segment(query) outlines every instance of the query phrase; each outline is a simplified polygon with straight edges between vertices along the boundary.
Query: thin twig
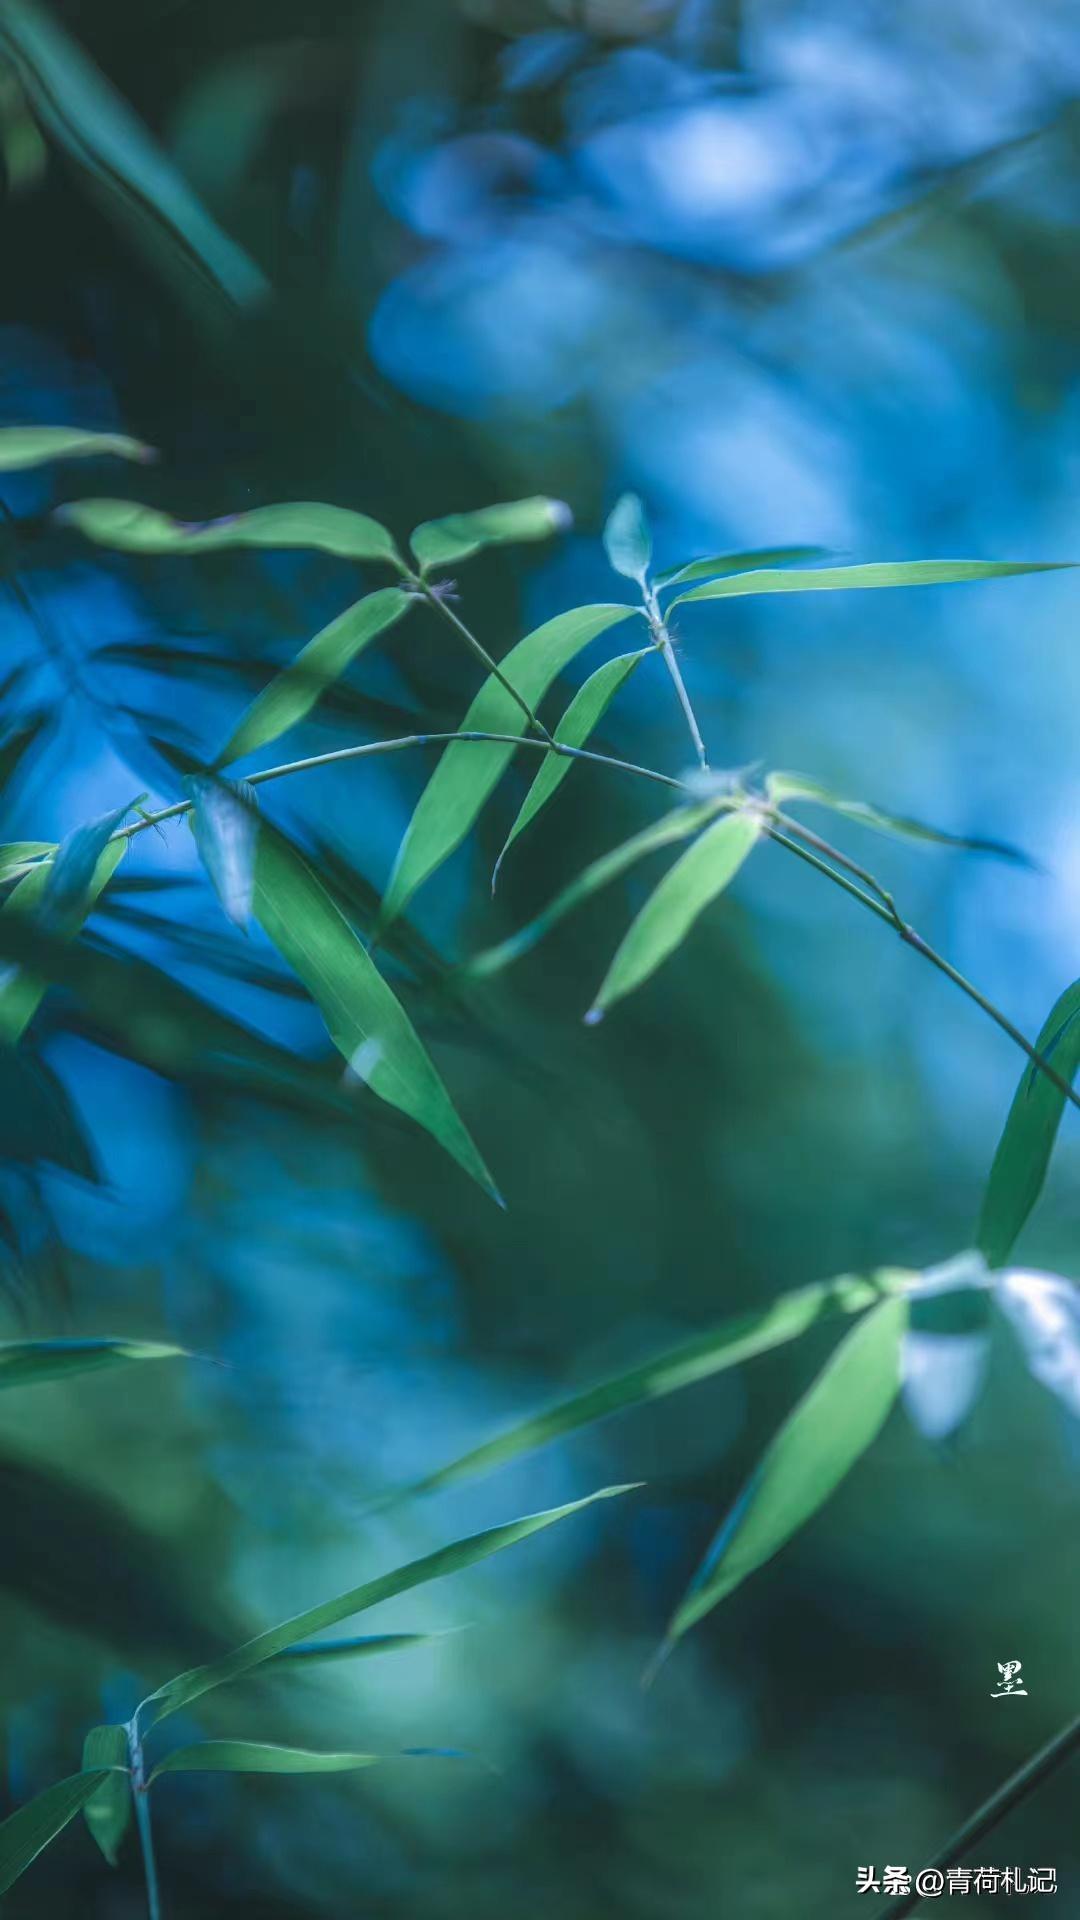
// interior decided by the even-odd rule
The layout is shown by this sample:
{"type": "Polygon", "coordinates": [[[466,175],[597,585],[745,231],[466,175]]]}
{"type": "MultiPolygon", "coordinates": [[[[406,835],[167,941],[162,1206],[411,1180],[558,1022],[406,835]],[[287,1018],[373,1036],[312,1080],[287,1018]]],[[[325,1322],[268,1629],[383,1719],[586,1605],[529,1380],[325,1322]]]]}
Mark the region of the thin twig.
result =
{"type": "Polygon", "coordinates": [[[146,1781],[143,1754],[137,1712],[126,1728],[131,1762],[131,1781],[137,1825],[142,1855],[147,1902],[148,1920],[162,1920],[162,1913],[149,1806],[149,1789],[146,1781]]]}
{"type": "Polygon", "coordinates": [[[447,620],[498,683],[510,694],[533,728],[546,743],[551,744],[551,736],[545,725],[537,716],[527,701],[513,685],[483,645],[454,611],[442,594],[434,590],[429,583],[416,576],[411,576],[408,583],[413,591],[447,620]]]}
{"type": "Polygon", "coordinates": [[[708,758],[704,742],[690,698],[681,673],[671,636],[660,609],[655,589],[647,584],[644,588],[644,609],[654,641],[663,658],[676,692],[701,770],[708,771],[708,758]]]}
{"type": "MultiPolygon", "coordinates": [[[[1080,1747],[1080,1720],[1079,1716],[1064,1728],[996,1790],[956,1832],[920,1873],[955,1865],[1011,1811],[1080,1747]]],[[[924,1895],[914,1890],[898,1902],[891,1902],[882,1912],[878,1920],[902,1920],[922,1902],[924,1895]]]]}

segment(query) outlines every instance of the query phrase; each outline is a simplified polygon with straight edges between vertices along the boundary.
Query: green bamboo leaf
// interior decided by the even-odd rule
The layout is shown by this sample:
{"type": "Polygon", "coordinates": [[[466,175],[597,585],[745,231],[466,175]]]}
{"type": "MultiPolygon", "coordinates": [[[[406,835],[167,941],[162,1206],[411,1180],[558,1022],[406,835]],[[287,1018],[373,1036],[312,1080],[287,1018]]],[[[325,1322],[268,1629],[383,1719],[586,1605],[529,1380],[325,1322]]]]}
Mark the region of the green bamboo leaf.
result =
{"type": "Polygon", "coordinates": [[[652,539],[642,502],[636,494],[629,492],[619,498],[608,517],[603,532],[603,543],[608,560],[614,571],[645,586],[652,552],[652,539]]]}
{"type": "Polygon", "coordinates": [[[671,586],[687,581],[711,578],[823,558],[828,550],[815,546],[783,546],[741,551],[705,557],[671,567],[655,577],[657,586],[671,586]]]}
{"type": "Polygon", "coordinates": [[[0,1823],[0,1895],[6,1892],[38,1855],[86,1804],[105,1778],[105,1769],[96,1769],[89,1773],[81,1772],[55,1783],[0,1823]]]}
{"type": "Polygon", "coordinates": [[[321,1751],[242,1740],[217,1739],[194,1744],[175,1750],[153,1768],[148,1784],[152,1785],[162,1774],[173,1772],[209,1771],[286,1774],[329,1773],[359,1770],[378,1763],[387,1757],[381,1754],[344,1751],[321,1751]]]}
{"type": "Polygon", "coordinates": [[[263,823],[260,830],[255,865],[254,913],[268,936],[317,1002],[331,1038],[354,1070],[378,1096],[419,1122],[496,1201],[500,1197],[485,1163],[451,1101],[444,1084],[405,1011],[335,901],[297,851],[263,823]]]}
{"type": "Polygon", "coordinates": [[[538,541],[571,526],[571,511],[562,501],[537,496],[510,503],[504,503],[471,512],[452,515],[425,523],[415,529],[409,540],[413,553],[422,571],[449,566],[488,546],[538,541]]]}
{"type": "MultiPolygon", "coordinates": [[[[1010,1107],[989,1174],[975,1243],[991,1268],[1003,1267],[1039,1196],[1045,1180],[1064,1107],[1065,1095],[1033,1064],[1025,1068],[1010,1107]]],[[[1056,1001],[1035,1042],[1035,1051],[1048,1060],[1065,1081],[1072,1082],[1080,1064],[1080,979],[1072,984],[1056,1001]]]]}
{"type": "Polygon", "coordinates": [[[226,915],[240,929],[246,931],[252,910],[255,881],[255,860],[259,820],[254,789],[243,782],[236,789],[228,783],[204,776],[190,776],[186,783],[193,800],[191,823],[200,857],[226,915]]]}
{"type": "Polygon", "coordinates": [[[671,606],[703,600],[761,594],[877,589],[969,583],[994,578],[1062,569],[1075,563],[1019,563],[976,560],[925,560],[921,561],[861,564],[806,570],[756,570],[705,583],[677,596],[671,606]]]}
{"type": "MultiPolygon", "coordinates": [[[[583,747],[615,696],[642,660],[655,650],[649,647],[605,662],[586,680],[570,702],[554,733],[554,740],[563,746],[583,747]]],[[[549,753],[542,763],[496,862],[492,883],[494,890],[499,870],[511,845],[553,796],[574,763],[570,758],[549,753]]]]}
{"type": "Polygon", "coordinates": [[[25,469],[57,460],[110,455],[144,463],[153,462],[158,457],[155,449],[127,436],[115,433],[95,432],[64,426],[0,428],[0,472],[25,469]]]}
{"type": "Polygon", "coordinates": [[[309,640],[292,662],[249,705],[215,762],[219,767],[243,757],[273,741],[306,717],[327,689],[339,678],[370,642],[404,616],[413,598],[400,588],[392,587],[374,592],[354,604],[309,640]]]}
{"type": "Polygon", "coordinates": [[[756,1570],[775,1555],[822,1506],[880,1432],[899,1389],[901,1343],[907,1320],[907,1300],[899,1295],[880,1302],[847,1334],[821,1373],[774,1438],[755,1473],[718,1534],[672,1620],[665,1645],[669,1647],[756,1570]]]}
{"type": "Polygon", "coordinates": [[[297,1642],[272,1657],[274,1664],[291,1663],[306,1664],[346,1658],[377,1656],[389,1652],[406,1651],[444,1637],[450,1629],[427,1632],[399,1632],[297,1642]]]}
{"type": "MultiPolygon", "coordinates": [[[[84,922],[127,849],[127,840],[110,838],[131,807],[127,805],[79,827],[66,837],[52,857],[33,865],[13,887],[0,911],[6,914],[29,914],[42,929],[60,940],[71,940],[84,922]]],[[[47,984],[25,967],[9,966],[0,970],[0,1044],[14,1044],[24,1031],[44,995],[47,984]]]]}
{"type": "MultiPolygon", "coordinates": [[[[384,926],[400,914],[417,889],[462,842],[515,752],[511,744],[451,743],[443,754],[420,799],[404,836],[383,902],[382,922],[384,926]]],[[[502,673],[530,707],[534,709],[556,677],[590,641],[637,610],[623,605],[597,605],[573,609],[553,618],[518,642],[500,664],[502,673]]],[[[462,720],[462,732],[521,733],[522,710],[506,688],[489,675],[462,720]]]]}
{"type": "Polygon", "coordinates": [[[267,506],[205,522],[183,522],[153,508],[130,501],[102,498],[72,502],[58,509],[55,517],[101,546],[142,554],[190,554],[233,548],[311,548],[356,561],[383,561],[398,567],[402,564],[389,531],[366,515],[322,503],[306,502],[267,506]]]}
{"type": "Polygon", "coordinates": [[[734,1367],[755,1356],[796,1339],[821,1322],[843,1315],[862,1313],[887,1294],[899,1291],[917,1276],[891,1268],[868,1276],[846,1275],[782,1295],[764,1309],[732,1318],[633,1368],[616,1375],[548,1409],[475,1448],[408,1488],[410,1494],[427,1494],[492,1471],[563,1436],[623,1410],[664,1397],[734,1367]]]}
{"type": "Polygon", "coordinates": [[[617,950],[586,1020],[595,1025],[610,1006],[644,982],[683,941],[702,912],[732,881],[761,835],[764,820],[756,810],[742,808],[724,813],[693,844],[665,874],[636,917],[617,950]]]}
{"type": "Polygon", "coordinates": [[[118,1850],[129,1823],[132,1807],[131,1781],[128,1770],[129,1752],[126,1730],[122,1726],[107,1725],[93,1728],[86,1736],[83,1751],[83,1771],[88,1772],[105,1767],[111,1769],[83,1807],[85,1820],[92,1836],[110,1866],[116,1866],[118,1850]]]}
{"type": "Polygon", "coordinates": [[[353,1588],[261,1633],[223,1657],[177,1676],[149,1697],[144,1706],[151,1710],[147,1725],[154,1724],[213,1689],[235,1679],[292,1646],[296,1641],[332,1626],[389,1598],[477,1563],[598,1502],[632,1490],[628,1485],[604,1488],[581,1499],[492,1528],[457,1541],[353,1588]]]}
{"type": "Polygon", "coordinates": [[[651,852],[686,839],[697,832],[716,816],[717,804],[714,800],[676,808],[660,821],[643,830],[592,863],[552,901],[546,909],[517,933],[495,946],[484,950],[464,964],[462,971],[470,977],[486,977],[499,971],[535,946],[566,914],[651,852]]]}
{"type": "Polygon", "coordinates": [[[804,801],[822,806],[839,813],[870,829],[887,835],[955,847],[964,850],[991,854],[1030,868],[1037,864],[1021,850],[1007,843],[983,837],[957,835],[906,816],[892,813],[866,802],[848,800],[814,779],[790,772],[776,772],[768,775],[765,782],[766,796],[770,803],[783,806],[792,801],[804,801]]]}
{"type": "Polygon", "coordinates": [[[0,846],[0,883],[7,883],[22,876],[40,861],[42,857],[56,853],[56,844],[37,841],[19,841],[0,846]]]}
{"type": "Polygon", "coordinates": [[[144,1361],[192,1357],[185,1349],[169,1344],[109,1336],[111,1337],[0,1340],[0,1390],[68,1377],[76,1373],[106,1369],[144,1361]]]}

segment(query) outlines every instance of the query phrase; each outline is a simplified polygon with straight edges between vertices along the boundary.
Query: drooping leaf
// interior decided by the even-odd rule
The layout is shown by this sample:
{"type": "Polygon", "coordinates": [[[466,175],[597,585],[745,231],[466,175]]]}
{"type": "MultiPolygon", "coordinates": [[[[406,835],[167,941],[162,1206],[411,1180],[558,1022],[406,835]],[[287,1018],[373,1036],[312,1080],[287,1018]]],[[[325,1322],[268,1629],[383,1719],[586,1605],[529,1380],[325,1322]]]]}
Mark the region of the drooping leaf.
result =
{"type": "Polygon", "coordinates": [[[84,1124],[63,1083],[38,1053],[0,1044],[0,1160],[23,1166],[43,1159],[92,1183],[98,1179],[98,1165],[84,1124]]]}
{"type": "Polygon", "coordinates": [[[46,1846],[55,1838],[96,1792],[105,1776],[103,1768],[90,1772],[81,1772],[55,1783],[0,1823],[0,1894],[5,1893],[46,1846]]]}
{"type": "Polygon", "coordinates": [[[920,561],[869,563],[814,569],[761,569],[709,581],[677,596],[671,606],[703,600],[761,594],[878,589],[970,583],[988,579],[1063,569],[1074,563],[1019,563],[976,560],[924,560],[920,561]]]}
{"type": "Polygon", "coordinates": [[[742,808],[727,812],[709,826],[665,874],[636,917],[617,950],[586,1020],[594,1025],[611,1005],[644,982],[683,941],[702,912],[730,884],[762,833],[763,821],[757,810],[742,808]]]}
{"type": "Polygon", "coordinates": [[[72,1338],[0,1340],[0,1390],[65,1378],[77,1373],[113,1368],[137,1362],[192,1357],[185,1349],[168,1344],[116,1337],[72,1338]]]}
{"type": "MultiPolygon", "coordinates": [[[[1024,1069],[998,1144],[989,1175],[975,1241],[991,1268],[1003,1267],[1044,1185],[1065,1102],[1065,1095],[1033,1063],[1024,1069]]],[[[1072,1082],[1080,1064],[1080,981],[1074,982],[1056,1001],[1035,1042],[1035,1050],[1051,1064],[1066,1082],[1072,1082]]]]}
{"type": "Polygon", "coordinates": [[[408,1488],[415,1495],[437,1491],[493,1470],[556,1439],[610,1415],[668,1395],[734,1367],[755,1356],[796,1339],[819,1323],[837,1316],[865,1312],[886,1294],[898,1291],[915,1277],[902,1270],[883,1270],[866,1277],[847,1275],[782,1295],[763,1310],[738,1316],[548,1409],[475,1448],[408,1488]]]}
{"type": "Polygon", "coordinates": [[[272,942],[307,987],[323,1015],[330,1036],[352,1068],[376,1094],[417,1121],[497,1200],[498,1192],[486,1166],[406,1012],[335,901],[297,851],[263,823],[260,832],[256,857],[254,913],[272,942]]]}
{"type": "Polygon", "coordinates": [[[250,704],[216,760],[220,767],[245,756],[271,742],[305,718],[322,696],[372,640],[402,618],[413,601],[401,588],[393,587],[376,591],[357,602],[314,636],[293,660],[250,704]]]}
{"type": "Polygon", "coordinates": [[[607,519],[603,533],[603,542],[608,560],[614,571],[645,586],[652,552],[651,535],[641,500],[635,493],[627,492],[619,498],[607,519]]]}
{"type": "Polygon", "coordinates": [[[152,507],[125,500],[101,498],[72,502],[57,510],[56,517],[97,544],[124,551],[145,554],[190,554],[234,548],[309,548],[353,560],[402,564],[390,533],[367,515],[321,503],[305,502],[267,506],[205,522],[182,522],[152,507]]]}
{"type": "MultiPolygon", "coordinates": [[[[126,851],[127,840],[110,838],[130,808],[125,806],[73,830],[58,847],[54,855],[32,867],[11,890],[1,911],[6,914],[27,914],[46,932],[65,942],[77,933],[126,851]]],[[[46,982],[27,967],[9,966],[0,970],[0,1043],[14,1045],[28,1024],[46,991],[46,982]]]]}
{"type": "Polygon", "coordinates": [[[255,861],[259,822],[254,789],[242,782],[237,789],[228,783],[205,776],[190,776],[186,784],[194,802],[191,818],[198,852],[227,918],[242,931],[247,929],[253,906],[255,879],[255,861]]]}
{"type": "Polygon", "coordinates": [[[464,965],[463,972],[472,977],[488,977],[523,955],[539,942],[567,913],[651,852],[685,839],[696,833],[716,816],[717,802],[708,801],[696,805],[678,807],[658,822],[643,830],[592,863],[552,901],[545,910],[516,934],[475,956],[464,965]]]}
{"type": "Polygon", "coordinates": [[[909,1320],[901,1350],[901,1394],[906,1411],[923,1436],[936,1443],[948,1439],[964,1424],[982,1388],[988,1355],[991,1306],[989,1272],[981,1255],[968,1253],[914,1278],[908,1288],[909,1320]]]}
{"type": "Polygon", "coordinates": [[[25,469],[57,460],[110,455],[144,463],[152,462],[158,457],[155,449],[122,434],[90,431],[65,426],[0,427],[0,472],[25,469]]]}
{"type": "MultiPolygon", "coordinates": [[[[586,680],[570,702],[552,737],[560,744],[575,747],[583,746],[615,696],[642,660],[655,650],[650,647],[606,661],[586,680]]],[[[553,796],[573,764],[571,758],[549,753],[542,763],[508,836],[496,865],[493,883],[510,846],[553,796]]]]}
{"type": "Polygon", "coordinates": [[[259,1634],[220,1659],[181,1674],[156,1691],[145,1704],[151,1710],[147,1725],[156,1723],[216,1687],[239,1677],[307,1636],[319,1632],[402,1592],[469,1567],[602,1500],[633,1490],[628,1486],[607,1487],[583,1498],[464,1538],[353,1588],[259,1634]]]}
{"type": "Polygon", "coordinates": [[[784,806],[790,801],[806,801],[823,806],[873,830],[892,836],[936,843],[965,850],[992,854],[1030,868],[1037,864],[1021,850],[1003,842],[988,838],[959,835],[931,826],[907,816],[891,813],[867,802],[847,800],[816,780],[795,773],[777,772],[768,775],[765,782],[766,796],[773,805],[784,806]]]}
{"type": "Polygon", "coordinates": [[[1032,1376],[1057,1397],[1073,1416],[1080,1416],[1080,1293],[1074,1283],[1058,1275],[1013,1269],[1001,1275],[995,1287],[995,1300],[1016,1333],[1032,1376]]]}
{"type": "MultiPolygon", "coordinates": [[[[402,841],[383,905],[384,925],[401,913],[417,889],[461,843],[508,765],[515,750],[511,744],[453,742],[447,747],[425,788],[402,841]]],[[[555,617],[519,641],[500,664],[502,673],[533,710],[556,677],[589,642],[636,611],[624,605],[597,605],[573,609],[555,617]]],[[[521,734],[522,713],[509,691],[490,675],[469,707],[461,731],[521,734]]]]}
{"type": "Polygon", "coordinates": [[[899,1296],[880,1301],[847,1334],[822,1372],[773,1439],[758,1468],[717,1535],[668,1629],[667,1644],[672,1644],[769,1559],[818,1511],[879,1433],[895,1399],[900,1381],[900,1347],[907,1316],[907,1300],[899,1296]]]}
{"type": "Polygon", "coordinates": [[[539,541],[571,526],[571,512],[564,502],[540,496],[522,500],[449,516],[422,524],[415,529],[409,541],[421,571],[450,566],[488,546],[539,541]]]}
{"type": "Polygon", "coordinates": [[[242,1740],[218,1739],[198,1743],[175,1750],[153,1768],[149,1778],[150,1785],[164,1774],[172,1772],[211,1771],[253,1773],[294,1774],[333,1773],[359,1770],[397,1756],[347,1751],[321,1751],[242,1740]]]}
{"type": "Polygon", "coordinates": [[[118,1850],[129,1823],[132,1807],[131,1781],[128,1771],[129,1755],[127,1735],[123,1726],[103,1725],[90,1730],[84,1741],[82,1765],[84,1772],[104,1768],[111,1768],[83,1808],[85,1820],[92,1836],[110,1866],[116,1866],[118,1850]]]}
{"type": "Polygon", "coordinates": [[[735,552],[705,557],[671,567],[656,576],[657,586],[673,586],[682,582],[728,575],[825,558],[827,550],[816,546],[782,546],[735,552]]]}

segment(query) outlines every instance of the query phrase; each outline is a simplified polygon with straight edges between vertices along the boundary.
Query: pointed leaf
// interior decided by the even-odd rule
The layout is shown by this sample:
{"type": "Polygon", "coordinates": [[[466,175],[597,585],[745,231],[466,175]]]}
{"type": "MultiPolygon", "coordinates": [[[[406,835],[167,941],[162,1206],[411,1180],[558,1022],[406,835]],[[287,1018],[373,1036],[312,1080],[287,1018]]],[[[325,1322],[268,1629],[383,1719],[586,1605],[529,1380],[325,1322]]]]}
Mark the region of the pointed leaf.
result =
{"type": "MultiPolygon", "coordinates": [[[[1064,1094],[1033,1064],[1025,1068],[1014,1096],[989,1174],[976,1237],[977,1246],[993,1269],[1004,1265],[1043,1187],[1065,1104],[1064,1094]]],[[[1067,1081],[1072,1081],[1080,1064],[1080,981],[1075,982],[1058,998],[1035,1042],[1035,1049],[1067,1081]]]]}
{"type": "Polygon", "coordinates": [[[297,851],[263,823],[260,830],[255,867],[254,912],[267,935],[316,1000],[331,1038],[354,1070],[377,1095],[418,1122],[497,1200],[499,1196],[486,1166],[406,1012],[335,901],[297,851]]]}
{"type": "Polygon", "coordinates": [[[484,950],[465,964],[463,971],[473,977],[485,977],[495,973],[528,951],[571,910],[651,852],[688,838],[715,817],[717,806],[712,800],[697,805],[676,808],[660,821],[645,829],[592,863],[552,901],[545,910],[516,934],[494,947],[484,950]]]}
{"type": "Polygon", "coordinates": [[[68,1377],[77,1373],[101,1370],[143,1361],[192,1357],[185,1349],[167,1344],[116,1337],[12,1340],[0,1341],[0,1390],[68,1377]]]}
{"type": "Polygon", "coordinates": [[[766,797],[773,805],[784,806],[791,801],[804,801],[823,806],[883,834],[950,846],[965,850],[991,854],[1030,868],[1036,865],[1027,854],[1007,843],[987,838],[958,835],[926,824],[908,816],[893,814],[866,802],[848,800],[814,779],[790,772],[777,772],[768,775],[765,782],[766,797]]]}
{"type": "Polygon", "coordinates": [[[739,1365],[749,1359],[795,1339],[827,1318],[866,1311],[886,1294],[898,1291],[915,1277],[901,1270],[881,1270],[868,1277],[846,1275],[782,1295],[766,1308],[730,1319],[646,1362],[565,1400],[472,1450],[408,1488],[410,1494],[430,1493],[491,1471],[554,1440],[615,1413],[663,1397],[739,1365]]]}
{"type": "MultiPolygon", "coordinates": [[[[655,650],[650,647],[608,660],[586,680],[570,702],[552,737],[560,744],[576,747],[583,746],[615,696],[642,660],[655,650]]],[[[493,884],[509,847],[552,797],[574,763],[570,758],[550,753],[544,759],[508,836],[496,865],[493,884]]]]}
{"type": "Polygon", "coordinates": [[[149,1697],[145,1707],[152,1709],[147,1725],[154,1724],[216,1687],[234,1679],[285,1650],[301,1638],[319,1632],[400,1593],[475,1564],[600,1501],[633,1490],[628,1486],[607,1487],[579,1500],[488,1529],[455,1542],[322,1603],[262,1633],[218,1660],[179,1675],[149,1697]]]}
{"type": "Polygon", "coordinates": [[[1054,1394],[1072,1415],[1080,1417],[1080,1295],[1074,1283],[1054,1274],[1013,1270],[1001,1275],[995,1290],[996,1302],[1010,1322],[1022,1347],[1031,1375],[1054,1394]]]}
{"type": "MultiPolygon", "coordinates": [[[[450,743],[424,790],[404,836],[383,904],[383,925],[388,923],[402,911],[416,890],[461,843],[514,755],[512,744],[450,743]]],[[[503,674],[531,708],[535,707],[562,669],[592,640],[636,611],[621,605],[598,605],[573,609],[550,620],[520,641],[500,663],[503,674]]],[[[469,707],[461,731],[521,734],[522,713],[514,698],[490,675],[469,707]]]]}
{"type": "Polygon", "coordinates": [[[83,1744],[83,1772],[107,1767],[114,1770],[109,1772],[84,1806],[84,1816],[91,1834],[109,1865],[116,1867],[118,1850],[128,1826],[132,1809],[132,1789],[128,1770],[129,1752],[126,1730],[122,1726],[106,1725],[91,1729],[83,1744]]]}
{"type": "Polygon", "coordinates": [[[124,551],[146,554],[189,554],[239,547],[262,548],[311,548],[349,559],[401,564],[389,531],[368,516],[326,504],[305,502],[269,506],[204,522],[183,522],[145,505],[118,499],[90,499],[70,503],[58,510],[56,517],[98,544],[124,551]]]}
{"type": "Polygon", "coordinates": [[[603,542],[608,560],[614,571],[645,586],[652,552],[651,536],[641,499],[629,491],[621,496],[610,513],[603,531],[603,542]]]}
{"type": "Polygon", "coordinates": [[[390,587],[371,594],[358,601],[315,635],[283,672],[279,673],[248,707],[216,760],[219,766],[230,763],[275,740],[306,717],[326,691],[370,642],[404,616],[413,599],[400,588],[390,587]]]}
{"type": "Polygon", "coordinates": [[[345,1751],[320,1751],[242,1740],[219,1739],[197,1743],[175,1750],[153,1768],[148,1783],[152,1785],[162,1774],[173,1772],[209,1771],[287,1774],[331,1773],[360,1770],[393,1756],[345,1751]]]}
{"type": "Polygon", "coordinates": [[[158,457],[155,449],[125,435],[60,426],[0,428],[0,472],[29,468],[56,460],[111,455],[143,463],[153,462],[158,457]]]}
{"type": "Polygon", "coordinates": [[[569,508],[561,501],[538,496],[447,517],[422,524],[414,530],[410,542],[416,560],[422,571],[449,566],[488,546],[537,541],[568,528],[572,522],[569,508]]]}
{"type": "Polygon", "coordinates": [[[704,909],[728,886],[760,837],[764,821],[755,810],[742,808],[722,814],[693,844],[666,873],[629,928],[614,957],[586,1020],[595,1023],[611,1005],[644,982],[683,941],[704,909]]]}
{"type": "MultiPolygon", "coordinates": [[[[15,884],[0,910],[5,914],[29,914],[42,929],[58,939],[70,940],[84,922],[127,849],[127,840],[111,837],[130,808],[126,806],[72,831],[51,858],[37,863],[15,884]]],[[[44,996],[47,984],[25,967],[10,965],[0,969],[0,1044],[14,1044],[22,1034],[44,996]]]]}
{"type": "Polygon", "coordinates": [[[297,1642],[272,1657],[274,1664],[291,1663],[308,1664],[344,1658],[377,1656],[389,1652],[407,1651],[445,1636],[443,1631],[427,1632],[401,1632],[297,1642]]]}
{"type": "Polygon", "coordinates": [[[672,586],[683,582],[739,573],[824,558],[828,550],[815,546],[787,546],[740,551],[701,558],[669,568],[655,577],[657,586],[672,586]]]}
{"type": "Polygon", "coordinates": [[[0,883],[5,883],[20,877],[33,866],[38,864],[43,856],[55,854],[57,844],[37,841],[19,841],[0,846],[0,883]]]}
{"type": "Polygon", "coordinates": [[[669,1627],[668,1643],[674,1642],[771,1557],[818,1511],[879,1433],[899,1390],[900,1344],[907,1317],[907,1300],[898,1296],[879,1303],[845,1337],[820,1375],[774,1438],[759,1467],[718,1534],[669,1627]]]}
{"type": "Polygon", "coordinates": [[[678,595],[671,606],[702,600],[761,594],[877,589],[966,583],[1014,575],[1060,570],[1074,563],[1018,563],[975,560],[926,560],[906,562],[873,563],[808,570],[759,570],[711,581],[678,595]]]}
{"type": "Polygon", "coordinates": [[[255,790],[243,782],[235,789],[228,783],[204,776],[190,776],[186,783],[194,803],[191,819],[198,852],[227,917],[241,930],[247,930],[254,899],[256,846],[259,826],[255,790]]]}
{"type": "Polygon", "coordinates": [[[105,1776],[105,1769],[99,1769],[89,1773],[81,1772],[55,1783],[0,1823],[0,1894],[6,1892],[45,1847],[54,1839],[95,1793],[105,1776]]]}

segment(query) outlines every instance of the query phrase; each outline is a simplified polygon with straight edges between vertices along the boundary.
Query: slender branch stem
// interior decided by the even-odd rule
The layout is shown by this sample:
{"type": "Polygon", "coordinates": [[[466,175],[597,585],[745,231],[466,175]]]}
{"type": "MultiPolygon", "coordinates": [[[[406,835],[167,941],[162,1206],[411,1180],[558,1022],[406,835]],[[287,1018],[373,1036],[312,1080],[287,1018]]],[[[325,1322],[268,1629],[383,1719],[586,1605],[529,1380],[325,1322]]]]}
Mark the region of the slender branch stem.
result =
{"type": "Polygon", "coordinates": [[[708,759],[704,742],[691,701],[682,676],[669,630],[661,612],[655,589],[647,585],[644,589],[644,606],[647,620],[657,648],[661,653],[675,689],[701,769],[708,772],[708,759]]]}
{"type": "Polygon", "coordinates": [[[146,1780],[137,1711],[127,1728],[131,1768],[131,1779],[137,1827],[142,1855],[147,1900],[148,1920],[163,1920],[151,1823],[148,1786],[146,1780]]]}
{"type": "MultiPolygon", "coordinates": [[[[1080,1748],[1080,1717],[1076,1717],[996,1790],[956,1832],[939,1852],[920,1871],[942,1868],[956,1864],[1027,1796],[1080,1748]]],[[[878,1920],[901,1920],[920,1905],[924,1896],[914,1891],[887,1906],[878,1920]]]]}
{"type": "Polygon", "coordinates": [[[442,615],[465,642],[468,647],[500,685],[510,694],[532,727],[546,743],[551,744],[551,734],[526,700],[504,674],[488,651],[455,612],[443,595],[435,591],[429,583],[417,576],[410,576],[408,582],[411,589],[429,605],[442,615]]]}

